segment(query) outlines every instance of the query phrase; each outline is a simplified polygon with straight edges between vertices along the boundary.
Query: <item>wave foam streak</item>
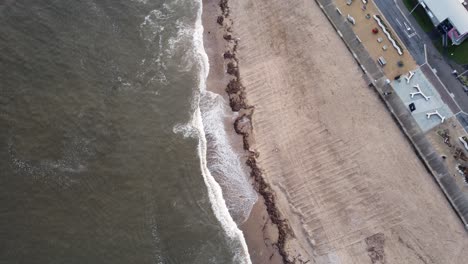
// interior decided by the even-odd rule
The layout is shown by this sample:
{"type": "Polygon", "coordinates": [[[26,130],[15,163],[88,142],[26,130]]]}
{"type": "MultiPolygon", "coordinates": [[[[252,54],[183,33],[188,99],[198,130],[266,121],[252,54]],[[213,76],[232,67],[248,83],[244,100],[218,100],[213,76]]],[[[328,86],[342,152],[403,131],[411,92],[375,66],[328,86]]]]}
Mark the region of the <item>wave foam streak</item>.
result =
{"type": "Polygon", "coordinates": [[[210,114],[205,115],[205,119],[202,118],[202,113],[200,107],[201,99],[205,96],[209,96],[206,90],[206,81],[208,74],[209,65],[208,58],[203,45],[203,27],[201,23],[202,3],[200,0],[198,10],[193,42],[198,60],[200,64],[200,73],[199,84],[200,94],[196,96],[195,100],[196,104],[196,108],[193,116],[192,123],[193,127],[197,128],[199,137],[198,152],[200,159],[200,164],[203,177],[208,190],[209,198],[215,215],[221,224],[227,235],[232,240],[233,246],[237,246],[240,251],[236,256],[235,262],[240,263],[251,263],[247,246],[242,232],[237,226],[229,212],[224,199],[221,187],[215,179],[208,168],[207,159],[207,143],[205,131],[209,124],[203,123],[209,120],[210,114]]]}
{"type": "Polygon", "coordinates": [[[257,199],[256,193],[249,182],[248,177],[245,171],[238,153],[235,152],[230,143],[224,125],[231,125],[234,118],[233,114],[223,98],[218,94],[207,91],[201,97],[200,105],[205,132],[206,137],[208,142],[207,151],[208,168],[215,179],[222,187],[225,200],[231,214],[237,223],[242,223],[247,219],[253,206],[257,199]]]}

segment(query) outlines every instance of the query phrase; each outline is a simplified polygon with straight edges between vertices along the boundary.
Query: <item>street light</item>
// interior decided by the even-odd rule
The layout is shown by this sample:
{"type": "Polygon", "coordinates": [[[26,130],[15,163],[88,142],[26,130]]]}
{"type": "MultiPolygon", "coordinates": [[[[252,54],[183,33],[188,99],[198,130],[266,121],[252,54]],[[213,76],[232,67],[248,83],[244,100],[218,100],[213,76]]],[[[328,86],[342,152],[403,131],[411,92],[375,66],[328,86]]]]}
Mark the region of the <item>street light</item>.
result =
{"type": "Polygon", "coordinates": [[[415,6],[410,12],[410,14],[412,14],[416,8],[420,5],[421,2],[419,0],[418,2],[415,6]]]}

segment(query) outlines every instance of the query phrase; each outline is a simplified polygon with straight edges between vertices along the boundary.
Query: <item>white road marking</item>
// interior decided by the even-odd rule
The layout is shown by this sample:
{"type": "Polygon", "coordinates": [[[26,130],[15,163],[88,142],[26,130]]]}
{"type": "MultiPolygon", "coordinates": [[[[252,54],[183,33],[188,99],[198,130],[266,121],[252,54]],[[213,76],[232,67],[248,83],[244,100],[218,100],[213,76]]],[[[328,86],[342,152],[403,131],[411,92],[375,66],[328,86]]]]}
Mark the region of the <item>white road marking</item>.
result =
{"type": "Polygon", "coordinates": [[[407,31],[410,31],[411,29],[410,25],[409,27],[408,25],[405,21],[404,24],[405,26],[407,31]]]}
{"type": "MultiPolygon", "coordinates": [[[[400,8],[397,2],[397,0],[394,0],[395,4],[395,5],[404,19],[405,20],[404,22],[407,29],[408,31],[409,29],[407,28],[414,28],[411,24],[407,19],[405,15],[400,8]],[[407,22],[408,24],[405,23],[407,22]]],[[[400,25],[401,26],[400,22],[397,20],[396,20],[400,25]]],[[[416,32],[412,33],[417,35],[417,33],[416,32]]],[[[412,35],[411,37],[408,35],[411,39],[412,35]]]]}
{"type": "MultiPolygon", "coordinates": [[[[412,37],[417,33],[413,32],[412,34],[408,34],[408,32],[405,32],[405,33],[409,39],[410,38],[412,37]]],[[[411,27],[410,27],[405,23],[407,22],[402,22],[404,23],[404,27],[405,27],[407,31],[411,31],[411,27]]],[[[403,26],[397,18],[395,18],[395,21],[401,26],[399,27],[403,27],[403,26]]]]}
{"type": "Polygon", "coordinates": [[[401,27],[402,25],[399,21],[399,20],[395,18],[395,20],[401,27]]]}

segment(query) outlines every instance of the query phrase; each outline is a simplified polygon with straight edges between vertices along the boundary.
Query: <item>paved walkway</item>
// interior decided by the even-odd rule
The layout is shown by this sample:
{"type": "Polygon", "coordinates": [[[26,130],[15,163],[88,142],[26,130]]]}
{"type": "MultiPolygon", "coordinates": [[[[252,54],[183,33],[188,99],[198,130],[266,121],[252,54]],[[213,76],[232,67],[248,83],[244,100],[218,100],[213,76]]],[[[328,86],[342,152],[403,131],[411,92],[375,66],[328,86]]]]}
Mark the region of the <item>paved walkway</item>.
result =
{"type": "Polygon", "coordinates": [[[385,83],[386,78],[381,70],[369,55],[361,43],[357,39],[351,27],[344,17],[337,12],[336,8],[331,0],[315,0],[336,30],[344,42],[375,88],[380,95],[382,100],[386,105],[397,123],[413,145],[417,153],[427,168],[431,171],[435,181],[438,183],[450,203],[468,230],[468,194],[462,192],[449,172],[445,164],[439,154],[437,154],[434,148],[427,139],[421,129],[412,116],[407,107],[397,95],[393,94],[383,97],[383,93],[391,90],[391,87],[385,83]]]}
{"type": "Polygon", "coordinates": [[[461,110],[456,103],[445,87],[437,77],[428,64],[423,64],[420,68],[427,78],[437,90],[440,95],[442,99],[449,107],[454,114],[455,114],[461,111],[461,110]]]}
{"type": "Polygon", "coordinates": [[[465,112],[461,112],[456,115],[456,116],[459,122],[462,126],[467,133],[468,131],[468,114],[464,113],[465,112]]]}

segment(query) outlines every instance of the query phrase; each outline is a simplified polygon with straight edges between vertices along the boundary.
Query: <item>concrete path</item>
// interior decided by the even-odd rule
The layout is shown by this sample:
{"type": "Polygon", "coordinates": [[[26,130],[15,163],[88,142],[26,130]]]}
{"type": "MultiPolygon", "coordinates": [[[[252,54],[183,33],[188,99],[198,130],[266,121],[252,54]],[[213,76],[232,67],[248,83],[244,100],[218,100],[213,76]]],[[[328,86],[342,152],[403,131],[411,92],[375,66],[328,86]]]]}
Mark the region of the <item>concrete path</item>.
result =
{"type": "Polygon", "coordinates": [[[429,65],[425,64],[424,65],[420,67],[421,71],[424,73],[426,77],[432,84],[437,90],[441,97],[444,102],[448,105],[452,112],[456,114],[457,113],[461,111],[457,104],[444,86],[440,81],[432,70],[429,65]]]}

